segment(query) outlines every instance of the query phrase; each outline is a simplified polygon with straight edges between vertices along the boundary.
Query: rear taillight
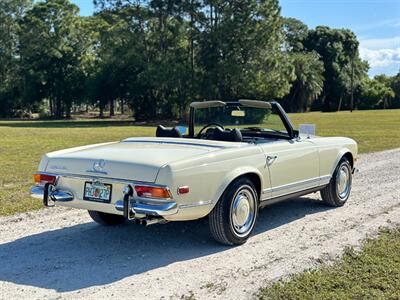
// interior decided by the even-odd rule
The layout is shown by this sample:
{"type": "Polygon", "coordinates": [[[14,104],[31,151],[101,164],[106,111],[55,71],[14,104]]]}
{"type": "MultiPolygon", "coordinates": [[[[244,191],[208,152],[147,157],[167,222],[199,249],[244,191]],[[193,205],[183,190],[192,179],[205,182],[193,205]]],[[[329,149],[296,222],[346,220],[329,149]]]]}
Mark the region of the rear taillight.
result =
{"type": "Polygon", "coordinates": [[[138,197],[149,198],[153,198],[168,199],[172,198],[172,196],[168,188],[164,187],[145,186],[135,185],[134,189],[138,197]]]}
{"type": "Polygon", "coordinates": [[[53,175],[44,174],[36,173],[38,174],[34,174],[34,180],[37,185],[45,185],[46,183],[55,184],[57,177],[53,175]]]}

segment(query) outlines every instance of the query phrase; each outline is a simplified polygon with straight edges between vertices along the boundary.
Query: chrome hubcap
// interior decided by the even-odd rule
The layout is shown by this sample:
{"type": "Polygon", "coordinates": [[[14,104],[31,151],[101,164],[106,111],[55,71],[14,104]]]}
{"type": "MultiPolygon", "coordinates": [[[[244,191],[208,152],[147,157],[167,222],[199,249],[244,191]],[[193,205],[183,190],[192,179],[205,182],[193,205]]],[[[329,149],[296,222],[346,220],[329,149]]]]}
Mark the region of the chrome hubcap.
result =
{"type": "Polygon", "coordinates": [[[243,187],[235,194],[231,209],[231,224],[233,228],[237,235],[242,236],[246,235],[252,228],[254,224],[255,214],[255,196],[253,192],[249,186],[243,187]]]}
{"type": "Polygon", "coordinates": [[[350,190],[350,172],[349,168],[345,165],[344,165],[342,166],[341,166],[337,174],[336,183],[337,181],[337,189],[339,197],[343,199],[347,197],[350,190]]]}

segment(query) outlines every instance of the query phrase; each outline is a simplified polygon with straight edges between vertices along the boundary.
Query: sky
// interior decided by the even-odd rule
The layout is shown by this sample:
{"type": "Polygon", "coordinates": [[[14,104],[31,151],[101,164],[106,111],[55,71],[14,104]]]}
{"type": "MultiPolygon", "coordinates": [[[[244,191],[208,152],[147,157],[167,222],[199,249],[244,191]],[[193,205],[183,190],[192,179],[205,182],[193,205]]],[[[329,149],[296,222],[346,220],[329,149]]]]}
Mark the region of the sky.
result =
{"type": "MultiPolygon", "coordinates": [[[[280,0],[280,4],[282,9],[282,16],[287,17],[292,17],[300,20],[309,26],[309,28],[314,28],[319,25],[326,25],[333,28],[347,28],[355,32],[360,42],[360,53],[361,57],[369,62],[370,68],[369,74],[371,77],[378,74],[396,75],[400,70],[400,0],[280,0]]],[[[93,11],[93,4],[92,0],[70,0],[80,7],[81,11],[81,15],[91,15],[93,11]]]]}

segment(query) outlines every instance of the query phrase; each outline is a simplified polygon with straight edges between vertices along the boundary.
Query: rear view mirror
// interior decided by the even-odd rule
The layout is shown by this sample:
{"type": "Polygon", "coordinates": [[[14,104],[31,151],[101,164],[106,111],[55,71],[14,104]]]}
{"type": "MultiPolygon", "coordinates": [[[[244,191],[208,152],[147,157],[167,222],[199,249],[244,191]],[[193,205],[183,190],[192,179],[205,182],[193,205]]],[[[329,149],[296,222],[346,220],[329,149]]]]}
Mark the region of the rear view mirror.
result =
{"type": "Polygon", "coordinates": [[[239,110],[232,110],[231,115],[233,117],[245,117],[245,111],[239,110]]]}

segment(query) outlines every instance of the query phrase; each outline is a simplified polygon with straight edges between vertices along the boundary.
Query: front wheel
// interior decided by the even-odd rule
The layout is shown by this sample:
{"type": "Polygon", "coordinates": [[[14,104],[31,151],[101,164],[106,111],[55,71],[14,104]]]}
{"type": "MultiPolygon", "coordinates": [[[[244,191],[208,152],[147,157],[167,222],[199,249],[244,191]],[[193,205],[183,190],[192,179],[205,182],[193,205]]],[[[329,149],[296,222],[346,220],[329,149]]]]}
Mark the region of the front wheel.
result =
{"type": "Polygon", "coordinates": [[[258,197],[257,192],[252,181],[244,177],[233,182],[225,191],[209,216],[209,222],[212,236],[219,242],[226,245],[239,245],[245,243],[253,231],[256,223],[258,211],[258,197]]]}
{"type": "Polygon", "coordinates": [[[335,207],[339,207],[344,205],[349,198],[352,185],[352,168],[350,163],[348,159],[344,157],[339,162],[331,179],[329,184],[325,188],[321,190],[321,196],[325,204],[335,207]]]}
{"type": "Polygon", "coordinates": [[[112,226],[119,225],[124,223],[126,219],[123,216],[101,212],[88,210],[88,212],[90,216],[96,223],[107,226],[112,226]]]}

